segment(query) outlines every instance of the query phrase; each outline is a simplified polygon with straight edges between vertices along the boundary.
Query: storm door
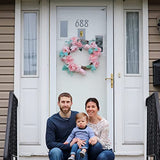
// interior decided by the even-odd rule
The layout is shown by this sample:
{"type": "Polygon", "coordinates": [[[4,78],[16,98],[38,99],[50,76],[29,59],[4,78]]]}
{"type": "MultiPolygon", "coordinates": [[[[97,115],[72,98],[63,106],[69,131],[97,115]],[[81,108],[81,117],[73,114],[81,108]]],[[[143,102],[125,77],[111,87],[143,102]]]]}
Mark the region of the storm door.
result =
{"type": "MultiPolygon", "coordinates": [[[[50,73],[51,77],[50,81],[51,87],[50,102],[51,114],[60,110],[56,104],[57,100],[57,96],[62,92],[69,92],[73,97],[73,102],[72,109],[80,112],[85,111],[85,101],[90,97],[95,97],[99,100],[100,104],[100,109],[99,114],[110,121],[110,134],[112,139],[113,137],[113,93],[113,39],[112,10],[107,6],[100,7],[57,7],[56,6],[56,11],[51,12],[51,20],[50,30],[51,34],[50,43],[51,47],[50,66],[50,73]]],[[[54,7],[50,9],[55,9],[54,7]]]]}

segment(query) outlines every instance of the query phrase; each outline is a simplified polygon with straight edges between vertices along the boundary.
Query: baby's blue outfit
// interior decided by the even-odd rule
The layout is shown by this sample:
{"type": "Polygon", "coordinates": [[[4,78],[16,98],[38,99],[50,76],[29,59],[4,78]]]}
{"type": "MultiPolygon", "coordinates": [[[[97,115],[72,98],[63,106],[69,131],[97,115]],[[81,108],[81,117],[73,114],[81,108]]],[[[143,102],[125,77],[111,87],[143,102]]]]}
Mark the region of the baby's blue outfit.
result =
{"type": "MultiPolygon", "coordinates": [[[[67,138],[66,142],[70,143],[73,139],[74,138],[78,138],[82,140],[85,140],[86,144],[83,146],[81,147],[87,149],[88,149],[89,145],[89,142],[88,142],[90,138],[95,136],[93,131],[90,127],[86,126],[86,128],[82,129],[78,127],[75,127],[72,131],[68,138],[67,138]]],[[[72,147],[71,152],[71,154],[75,154],[76,153],[78,149],[78,145],[76,144],[75,143],[72,147]]]]}

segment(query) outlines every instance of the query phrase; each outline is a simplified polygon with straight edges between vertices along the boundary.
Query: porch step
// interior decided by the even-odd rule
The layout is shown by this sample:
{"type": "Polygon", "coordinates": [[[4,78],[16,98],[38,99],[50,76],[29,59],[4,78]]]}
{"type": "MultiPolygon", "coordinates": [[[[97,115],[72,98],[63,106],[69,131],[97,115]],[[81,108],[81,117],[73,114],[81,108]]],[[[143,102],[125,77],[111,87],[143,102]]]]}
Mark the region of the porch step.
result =
{"type": "MultiPolygon", "coordinates": [[[[18,158],[20,159],[18,160],[49,160],[48,156],[23,156],[25,157],[22,156],[18,158]]],[[[115,160],[144,160],[144,156],[117,156],[116,155],[115,160]]],[[[154,159],[149,159],[152,160],[154,159]]]]}
{"type": "Polygon", "coordinates": [[[21,156],[20,155],[19,160],[49,160],[48,156],[44,155],[45,156],[42,155],[40,156],[21,156]]]}

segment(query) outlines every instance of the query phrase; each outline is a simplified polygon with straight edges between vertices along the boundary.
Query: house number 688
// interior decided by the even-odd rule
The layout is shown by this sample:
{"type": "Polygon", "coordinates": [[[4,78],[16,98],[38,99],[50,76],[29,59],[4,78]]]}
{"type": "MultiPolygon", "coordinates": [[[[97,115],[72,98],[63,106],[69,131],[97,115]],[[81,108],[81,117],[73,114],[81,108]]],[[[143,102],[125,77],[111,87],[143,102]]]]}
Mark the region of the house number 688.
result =
{"type": "Polygon", "coordinates": [[[86,20],[80,19],[81,20],[77,19],[75,23],[75,26],[78,27],[88,27],[88,24],[89,20],[85,19],[86,20]]]}

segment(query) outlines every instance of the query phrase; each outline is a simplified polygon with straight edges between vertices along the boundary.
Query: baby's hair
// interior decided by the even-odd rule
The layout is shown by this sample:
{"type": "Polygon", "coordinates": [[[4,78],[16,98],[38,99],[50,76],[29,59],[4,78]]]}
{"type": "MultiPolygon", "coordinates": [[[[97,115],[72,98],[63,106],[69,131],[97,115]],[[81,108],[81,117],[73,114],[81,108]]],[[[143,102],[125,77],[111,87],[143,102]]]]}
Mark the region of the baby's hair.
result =
{"type": "Polygon", "coordinates": [[[88,122],[88,117],[86,113],[82,112],[78,113],[76,115],[76,122],[78,118],[79,119],[85,117],[86,117],[86,121],[88,122]]]}

